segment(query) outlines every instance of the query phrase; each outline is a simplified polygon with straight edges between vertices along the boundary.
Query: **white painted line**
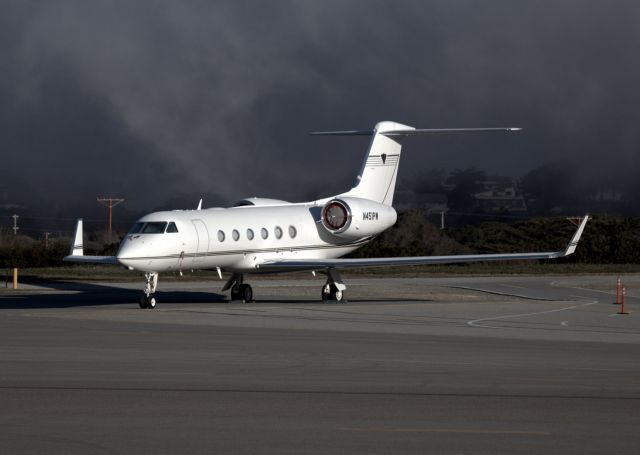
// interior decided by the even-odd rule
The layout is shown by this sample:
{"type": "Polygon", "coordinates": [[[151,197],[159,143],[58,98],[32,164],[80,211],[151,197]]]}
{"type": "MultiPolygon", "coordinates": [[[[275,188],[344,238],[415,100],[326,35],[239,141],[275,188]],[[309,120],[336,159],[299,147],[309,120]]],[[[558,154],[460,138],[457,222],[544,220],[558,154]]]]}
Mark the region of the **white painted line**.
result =
{"type": "Polygon", "coordinates": [[[559,324],[565,327],[569,326],[568,325],[568,321],[563,321],[559,324]]]}
{"type": "Polygon", "coordinates": [[[615,287],[614,285],[614,290],[610,291],[599,290],[597,289],[592,289],[579,286],[562,286],[560,282],[556,281],[553,281],[549,284],[553,287],[559,287],[567,289],[571,289],[582,290],[589,292],[593,292],[598,293],[609,295],[616,295],[615,287]]]}
{"type": "Polygon", "coordinates": [[[592,305],[598,303],[597,301],[593,301],[585,303],[578,305],[574,305],[567,307],[556,309],[530,313],[518,314],[505,315],[478,319],[467,322],[467,325],[474,327],[487,328],[499,329],[505,327],[494,326],[490,325],[480,324],[482,322],[496,320],[500,320],[512,318],[533,316],[538,315],[554,313],[574,309],[576,309],[580,307],[592,305]]]}

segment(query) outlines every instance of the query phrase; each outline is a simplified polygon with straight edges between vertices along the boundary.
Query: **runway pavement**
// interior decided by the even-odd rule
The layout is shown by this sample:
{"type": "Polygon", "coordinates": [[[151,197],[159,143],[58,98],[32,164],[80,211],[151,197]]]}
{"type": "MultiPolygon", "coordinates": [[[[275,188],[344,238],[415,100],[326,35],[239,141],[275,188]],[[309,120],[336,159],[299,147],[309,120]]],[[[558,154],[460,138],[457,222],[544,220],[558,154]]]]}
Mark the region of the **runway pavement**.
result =
{"type": "Polygon", "coordinates": [[[378,278],[348,277],[347,304],[319,303],[321,280],[251,279],[257,301],[248,304],[226,302],[219,282],[160,282],[156,310],[138,309],[139,283],[97,283],[51,282],[0,293],[0,453],[131,454],[148,453],[474,453],[639,453],[640,441],[640,276],[626,276],[628,316],[617,314],[614,276],[378,278]]]}

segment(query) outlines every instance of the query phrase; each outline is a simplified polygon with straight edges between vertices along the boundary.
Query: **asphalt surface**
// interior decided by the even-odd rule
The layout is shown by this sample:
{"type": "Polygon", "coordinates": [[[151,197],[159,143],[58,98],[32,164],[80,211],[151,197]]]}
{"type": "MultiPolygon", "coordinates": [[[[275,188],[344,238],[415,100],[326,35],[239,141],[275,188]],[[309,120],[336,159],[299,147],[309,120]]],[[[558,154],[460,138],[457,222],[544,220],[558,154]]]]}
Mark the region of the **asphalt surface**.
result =
{"type": "Polygon", "coordinates": [[[156,310],[140,310],[136,304],[141,284],[50,282],[15,291],[0,289],[0,454],[269,453],[456,453],[635,454],[640,453],[640,276],[625,276],[627,315],[620,315],[613,276],[398,278],[348,278],[347,304],[324,304],[318,301],[322,280],[251,280],[257,301],[245,304],[225,301],[218,282],[160,282],[156,310]]]}

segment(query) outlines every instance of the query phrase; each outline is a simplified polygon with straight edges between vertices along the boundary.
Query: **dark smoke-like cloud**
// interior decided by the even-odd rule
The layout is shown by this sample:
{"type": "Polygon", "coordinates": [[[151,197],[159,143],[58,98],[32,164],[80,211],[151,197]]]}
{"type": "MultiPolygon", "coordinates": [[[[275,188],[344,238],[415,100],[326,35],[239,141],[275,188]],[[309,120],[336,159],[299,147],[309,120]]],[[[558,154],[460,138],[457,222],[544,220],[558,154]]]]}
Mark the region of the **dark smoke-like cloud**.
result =
{"type": "Polygon", "coordinates": [[[478,167],[490,172],[520,174],[555,158],[576,157],[576,173],[589,178],[595,173],[606,173],[609,180],[620,179],[620,170],[637,168],[638,81],[640,77],[638,58],[640,7],[637,2],[570,0],[530,2],[506,1],[275,1],[110,1],[58,0],[54,2],[19,0],[0,3],[0,122],[1,178],[11,183],[9,193],[24,206],[66,214],[96,206],[96,195],[124,196],[131,211],[195,203],[204,195],[205,205],[233,203],[236,198],[255,195],[301,200],[342,191],[352,183],[367,143],[359,138],[310,138],[310,130],[366,128],[386,118],[419,127],[487,126],[523,126],[526,132],[510,135],[411,139],[402,160],[401,174],[414,175],[435,167],[478,167]]]}

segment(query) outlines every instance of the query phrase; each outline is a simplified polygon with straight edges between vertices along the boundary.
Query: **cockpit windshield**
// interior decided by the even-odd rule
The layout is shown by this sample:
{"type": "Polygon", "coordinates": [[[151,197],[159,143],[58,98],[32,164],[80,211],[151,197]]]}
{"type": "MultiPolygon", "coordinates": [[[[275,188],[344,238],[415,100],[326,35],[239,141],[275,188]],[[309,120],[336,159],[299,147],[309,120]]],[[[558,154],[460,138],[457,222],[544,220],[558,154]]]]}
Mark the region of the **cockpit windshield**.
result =
{"type": "Polygon", "coordinates": [[[129,232],[129,234],[161,234],[166,232],[169,233],[177,233],[178,231],[176,224],[173,222],[136,222],[129,232]]]}
{"type": "Polygon", "coordinates": [[[136,222],[132,228],[130,229],[129,234],[139,234],[142,229],[144,225],[144,223],[142,222],[136,222]]]}
{"type": "Polygon", "coordinates": [[[147,222],[148,223],[145,223],[143,229],[142,227],[141,233],[148,234],[159,234],[164,233],[165,229],[167,225],[167,222],[147,222]]]}

